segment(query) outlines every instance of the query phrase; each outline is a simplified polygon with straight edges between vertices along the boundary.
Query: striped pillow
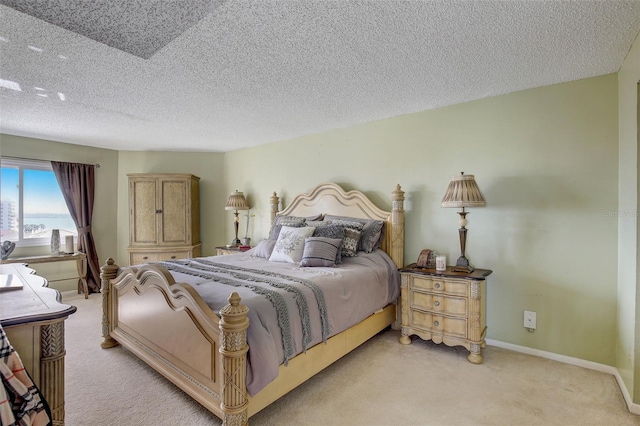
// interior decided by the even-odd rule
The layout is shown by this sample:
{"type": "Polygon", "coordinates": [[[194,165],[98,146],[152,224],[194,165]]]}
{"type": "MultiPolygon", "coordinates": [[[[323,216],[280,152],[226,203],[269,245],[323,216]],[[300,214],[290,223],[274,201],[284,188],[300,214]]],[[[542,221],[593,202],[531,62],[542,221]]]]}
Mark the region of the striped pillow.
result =
{"type": "Polygon", "coordinates": [[[342,239],[337,239],[321,237],[309,237],[305,239],[304,248],[300,266],[313,267],[331,267],[335,266],[336,254],[340,249],[342,243],[342,239]]]}
{"type": "MultiPolygon", "coordinates": [[[[338,239],[343,240],[345,235],[345,231],[343,226],[338,225],[330,225],[324,226],[317,227],[312,236],[315,237],[320,237],[338,239]]],[[[338,250],[336,254],[335,263],[340,264],[342,263],[341,254],[341,250],[338,250]]]]}

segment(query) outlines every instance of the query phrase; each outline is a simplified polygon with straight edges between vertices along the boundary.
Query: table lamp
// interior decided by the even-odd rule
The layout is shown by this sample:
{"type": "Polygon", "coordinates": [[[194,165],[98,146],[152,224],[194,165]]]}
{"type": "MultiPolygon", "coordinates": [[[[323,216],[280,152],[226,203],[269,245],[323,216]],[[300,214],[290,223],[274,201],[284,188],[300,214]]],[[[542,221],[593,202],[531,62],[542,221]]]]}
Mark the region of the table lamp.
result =
{"type": "Polygon", "coordinates": [[[237,246],[242,243],[238,237],[239,219],[239,215],[238,210],[249,210],[250,208],[245,198],[243,192],[236,191],[231,193],[225,207],[225,210],[235,210],[234,216],[235,239],[231,242],[233,246],[237,246]]]}
{"type": "Polygon", "coordinates": [[[486,203],[475,181],[474,175],[465,175],[462,171],[460,175],[453,176],[440,205],[446,208],[463,208],[458,213],[460,216],[460,222],[459,235],[461,250],[461,256],[457,259],[456,266],[451,269],[455,272],[464,272],[469,273],[474,270],[465,255],[467,224],[465,207],[484,207],[486,203]]]}

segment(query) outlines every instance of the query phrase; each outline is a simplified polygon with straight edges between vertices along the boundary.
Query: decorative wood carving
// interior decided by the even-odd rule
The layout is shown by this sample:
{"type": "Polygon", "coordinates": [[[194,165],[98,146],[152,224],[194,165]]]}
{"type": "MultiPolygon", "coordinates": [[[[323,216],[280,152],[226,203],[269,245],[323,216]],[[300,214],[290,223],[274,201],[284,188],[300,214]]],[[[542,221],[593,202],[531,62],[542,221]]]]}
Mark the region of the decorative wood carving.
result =
{"type": "Polygon", "coordinates": [[[224,376],[223,391],[223,399],[220,409],[224,412],[223,425],[248,425],[247,407],[248,401],[246,387],[246,355],[248,348],[246,337],[249,321],[247,317],[249,309],[244,305],[240,304],[240,296],[234,291],[228,299],[229,303],[220,310],[221,318],[219,325],[221,332],[221,346],[219,350],[223,357],[223,372],[224,376]]]}
{"type": "Polygon", "coordinates": [[[401,186],[397,184],[395,189],[392,193],[392,202],[393,206],[391,218],[391,230],[390,241],[391,249],[388,251],[391,257],[398,268],[404,267],[404,198],[404,191],[401,190],[401,186]]]}
{"type": "Polygon", "coordinates": [[[118,342],[110,336],[110,330],[112,322],[110,286],[110,281],[116,277],[119,267],[115,263],[114,258],[108,258],[105,264],[101,268],[100,279],[101,277],[101,288],[103,311],[101,326],[102,324],[102,334],[103,340],[100,346],[104,349],[110,348],[118,345],[118,342]]]}
{"type": "Polygon", "coordinates": [[[52,421],[55,426],[64,425],[65,412],[64,401],[64,358],[66,353],[64,342],[64,322],[58,322],[41,326],[40,330],[41,348],[40,369],[41,373],[40,378],[40,389],[46,397],[48,403],[52,412],[52,421]]]}
{"type": "Polygon", "coordinates": [[[273,226],[277,213],[279,209],[279,198],[276,193],[277,192],[273,192],[273,194],[270,198],[270,226],[273,226]]]}

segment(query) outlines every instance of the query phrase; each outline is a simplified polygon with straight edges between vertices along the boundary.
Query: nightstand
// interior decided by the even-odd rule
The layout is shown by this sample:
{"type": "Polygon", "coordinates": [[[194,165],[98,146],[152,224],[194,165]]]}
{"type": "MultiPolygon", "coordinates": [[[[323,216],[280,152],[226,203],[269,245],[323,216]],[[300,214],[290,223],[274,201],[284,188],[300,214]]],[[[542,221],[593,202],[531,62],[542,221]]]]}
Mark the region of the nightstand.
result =
{"type": "Polygon", "coordinates": [[[468,361],[478,365],[483,362],[482,350],[485,346],[486,324],[486,277],[491,274],[492,270],[476,269],[472,273],[453,272],[449,266],[446,271],[436,271],[435,269],[417,268],[414,263],[404,268],[399,269],[401,276],[401,331],[400,344],[411,344],[410,335],[416,335],[425,340],[431,340],[436,343],[444,343],[449,346],[462,346],[469,350],[468,361]]]}
{"type": "Polygon", "coordinates": [[[216,255],[219,255],[217,256],[223,255],[234,254],[246,251],[249,249],[240,249],[241,246],[219,246],[217,247],[216,248],[216,255]]]}

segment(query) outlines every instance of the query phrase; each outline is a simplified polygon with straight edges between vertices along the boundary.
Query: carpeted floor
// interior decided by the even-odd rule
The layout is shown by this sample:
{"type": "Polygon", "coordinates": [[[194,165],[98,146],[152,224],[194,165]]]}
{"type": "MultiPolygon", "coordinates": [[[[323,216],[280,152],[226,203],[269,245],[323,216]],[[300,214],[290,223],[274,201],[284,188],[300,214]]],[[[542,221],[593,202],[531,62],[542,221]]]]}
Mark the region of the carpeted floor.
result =
{"type": "MultiPolygon", "coordinates": [[[[250,419],[251,425],[582,425],[640,425],[640,417],[628,412],[615,378],[611,375],[490,346],[484,350],[485,362],[481,365],[473,365],[466,361],[467,351],[463,348],[451,348],[416,339],[410,346],[399,345],[397,331],[387,331],[374,338],[250,419]]],[[[78,311],[66,321],[66,426],[128,425],[133,426],[220,425],[221,421],[122,347],[101,350],[101,296],[93,293],[88,300],[73,294],[64,294],[64,302],[77,306],[78,311]]]]}

